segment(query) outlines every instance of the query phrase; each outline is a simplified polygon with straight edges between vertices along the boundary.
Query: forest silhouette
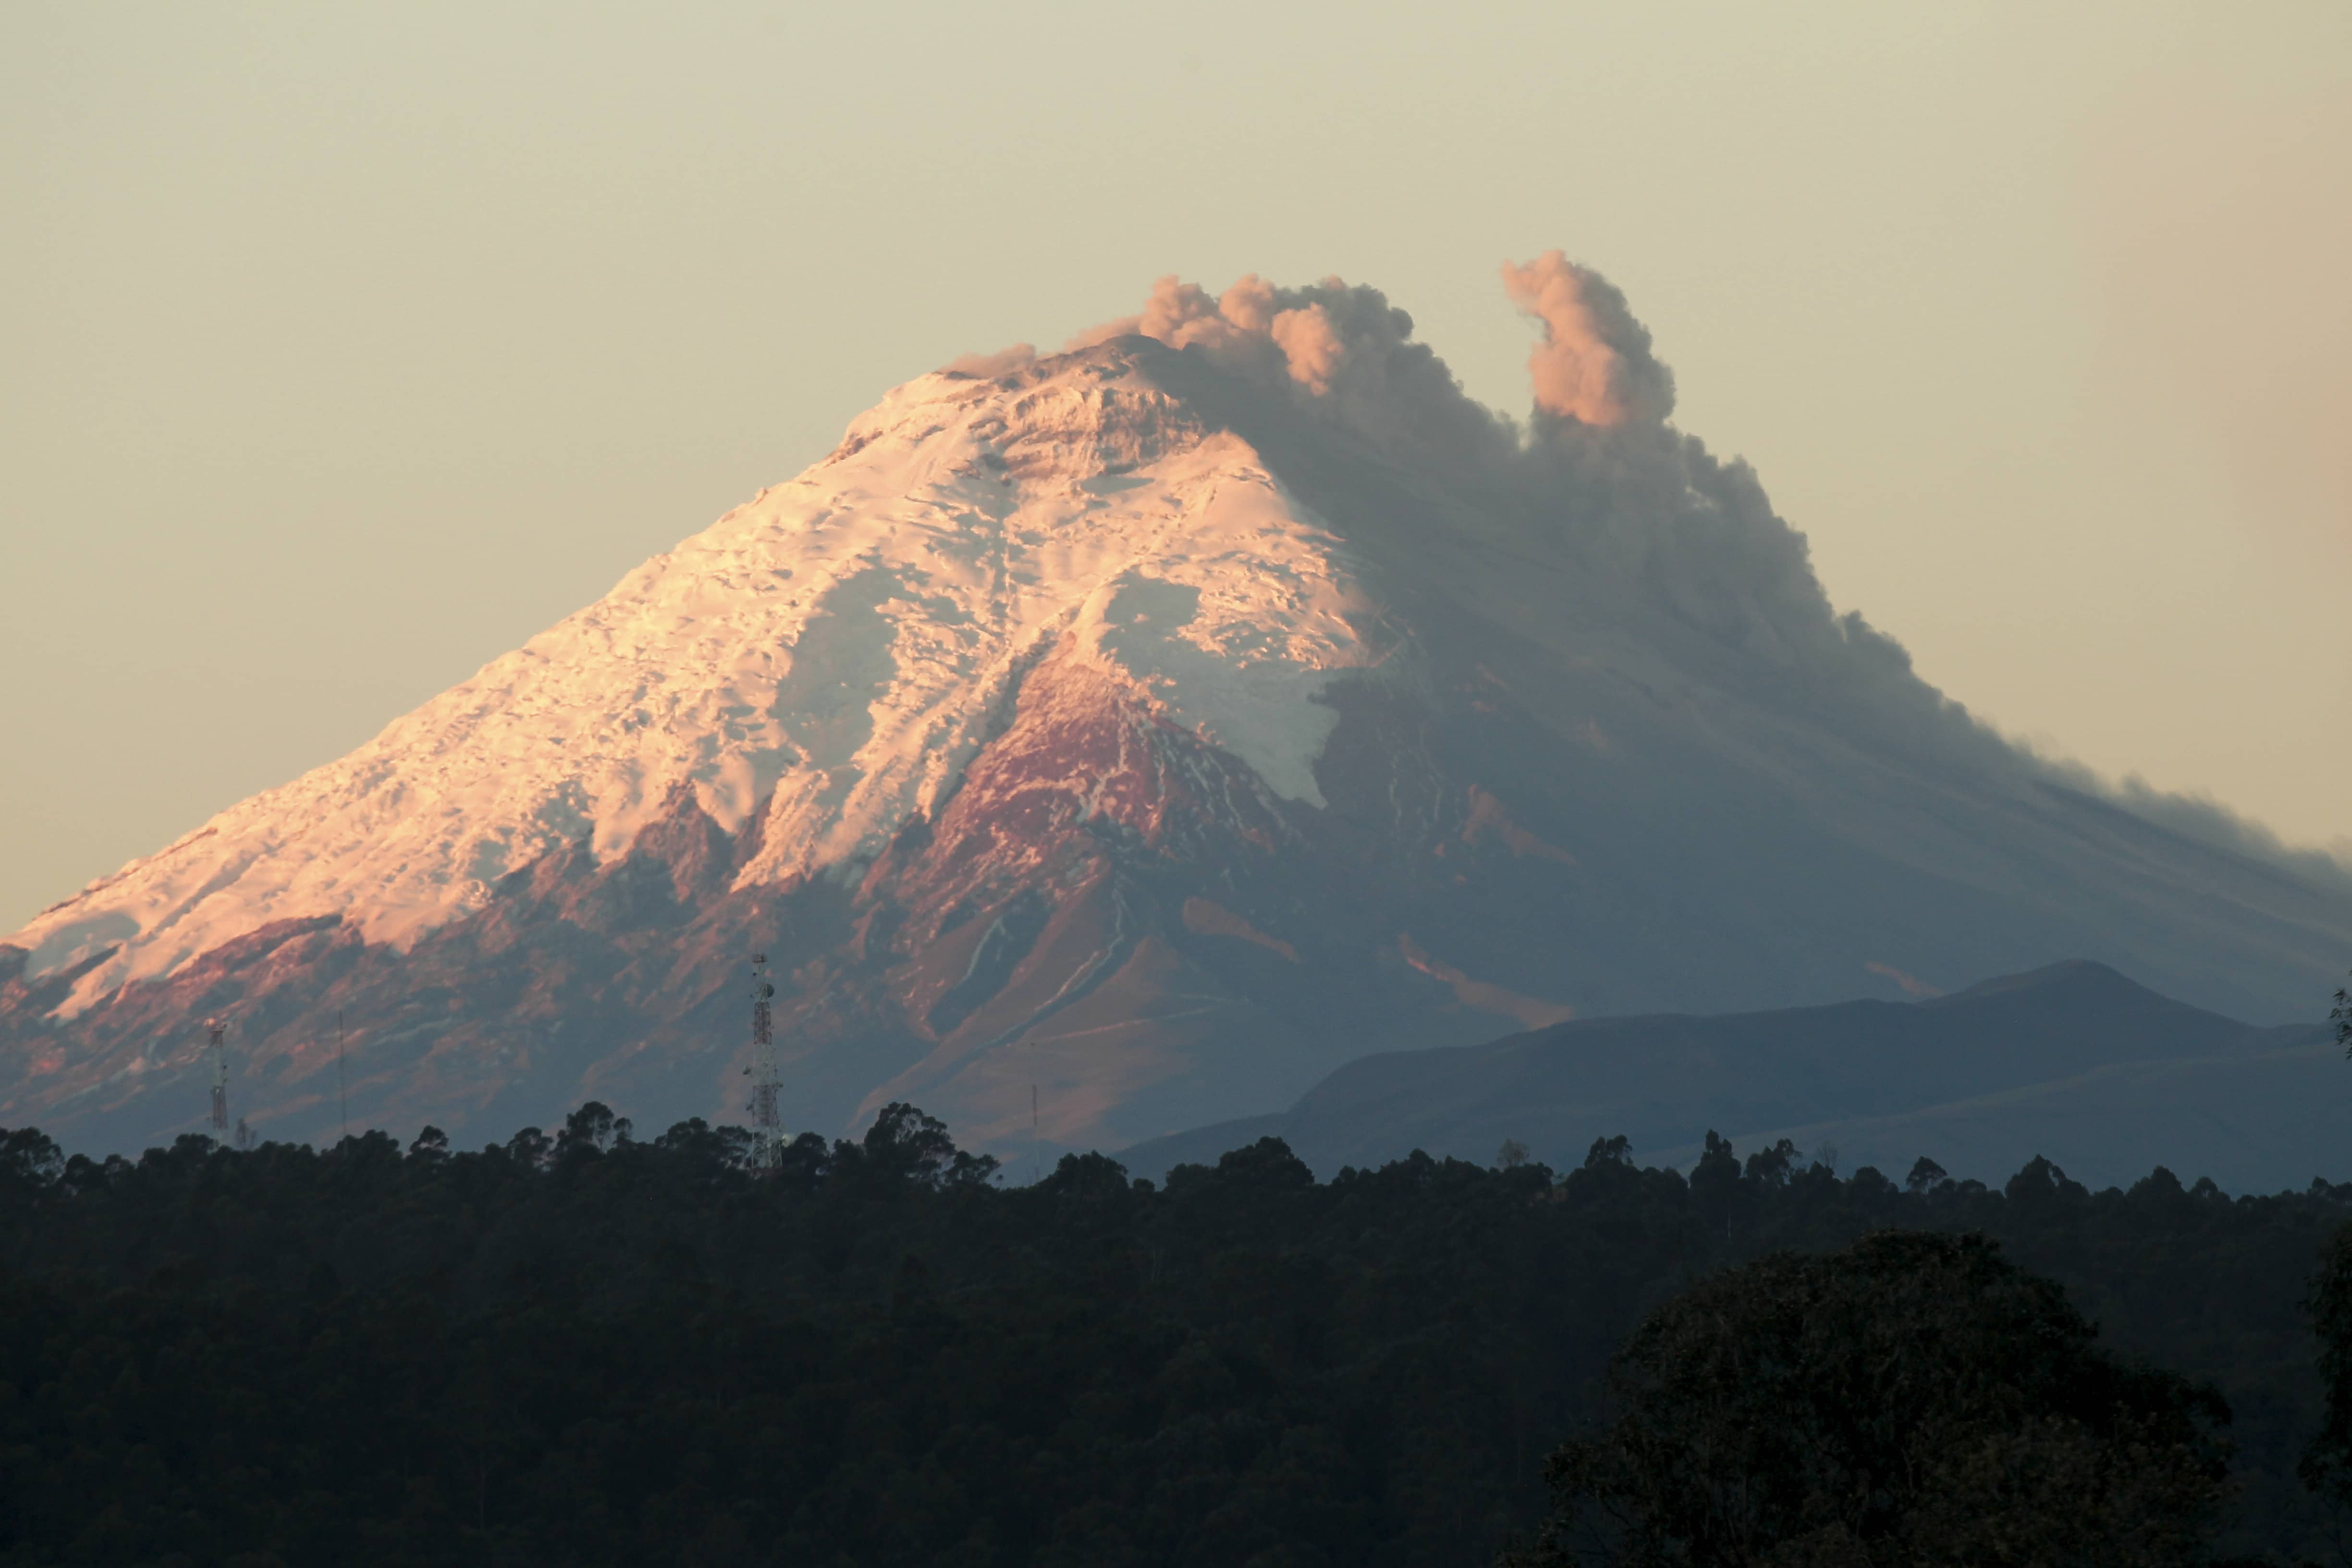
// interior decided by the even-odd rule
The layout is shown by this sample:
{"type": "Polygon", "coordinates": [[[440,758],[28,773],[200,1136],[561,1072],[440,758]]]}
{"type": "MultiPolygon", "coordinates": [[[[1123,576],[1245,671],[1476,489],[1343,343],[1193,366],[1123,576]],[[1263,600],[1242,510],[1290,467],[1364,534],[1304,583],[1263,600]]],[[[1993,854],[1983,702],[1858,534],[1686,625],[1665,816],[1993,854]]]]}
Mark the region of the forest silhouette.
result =
{"type": "Polygon", "coordinates": [[[1482,1564],[1539,1546],[1563,1459],[1623,1418],[1640,1353],[1707,1291],[1843,1290],[1840,1258],[1885,1270],[1886,1234],[1979,1238],[1928,1258],[2031,1297],[2116,1372],[2182,1433],[2184,1517],[2209,1519],[2192,1550],[2291,1562],[2330,1556],[2352,1430],[2352,1363],[2312,1331],[2352,1324],[2351,1184],[2242,1197],[2158,1170],[2128,1189],[2092,1193],[2038,1159],[1998,1189],[1949,1179],[1925,1159],[1902,1185],[1871,1168],[1843,1176],[1785,1143],[1741,1157],[1718,1139],[1691,1173],[1633,1166],[1621,1140],[1601,1141],[1578,1170],[1412,1158],[1321,1183],[1276,1139],[1142,1183],[1100,1154],[1066,1156],[1041,1182],[1014,1186],[916,1109],[894,1104],[856,1142],[803,1135],[763,1172],[746,1132],[688,1121],[651,1140],[593,1103],[561,1128],[459,1153],[430,1128],[404,1150],[385,1133],[232,1153],[193,1135],[138,1159],[71,1157],[30,1129],[0,1137],[0,1563],[433,1563],[1482,1564]]]}

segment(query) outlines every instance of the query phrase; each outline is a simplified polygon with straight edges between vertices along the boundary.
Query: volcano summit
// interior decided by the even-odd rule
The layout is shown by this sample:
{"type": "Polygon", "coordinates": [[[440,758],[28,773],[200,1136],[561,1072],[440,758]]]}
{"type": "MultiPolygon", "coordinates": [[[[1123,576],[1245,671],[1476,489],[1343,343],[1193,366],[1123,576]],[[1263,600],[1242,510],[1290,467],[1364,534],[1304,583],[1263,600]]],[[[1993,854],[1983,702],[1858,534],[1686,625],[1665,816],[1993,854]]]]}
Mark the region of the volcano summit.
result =
{"type": "Polygon", "coordinates": [[[82,1146],[131,1147],[199,1124],[205,1017],[230,1019],[239,1110],[267,1137],[320,1137],[337,1125],[336,1016],[347,1017],[352,1114],[376,1126],[500,1133],[597,1097],[648,1123],[741,1115],[745,959],[762,948],[777,960],[788,1120],[831,1133],[892,1099],[917,1101],[980,1145],[1045,1141],[1107,1147],[1284,1105],[1342,1060],[1597,1014],[1764,1007],[1948,988],[2069,957],[2102,960],[2177,996],[2259,1020],[2309,1017],[2352,943],[2352,880],[2175,802],[2147,814],[2009,745],[1916,678],[1897,644],[1832,605],[1753,475],[1670,425],[1674,383],[1613,287],[1554,254],[1504,273],[1511,297],[1540,322],[1530,416],[1515,424],[1468,400],[1402,313],[1369,288],[1160,285],[1146,310],[1042,358],[1025,348],[958,363],[893,391],[820,464],[755,499],[342,759],[247,801],[43,914],[0,947],[0,1125],[35,1121],[82,1146]]]}

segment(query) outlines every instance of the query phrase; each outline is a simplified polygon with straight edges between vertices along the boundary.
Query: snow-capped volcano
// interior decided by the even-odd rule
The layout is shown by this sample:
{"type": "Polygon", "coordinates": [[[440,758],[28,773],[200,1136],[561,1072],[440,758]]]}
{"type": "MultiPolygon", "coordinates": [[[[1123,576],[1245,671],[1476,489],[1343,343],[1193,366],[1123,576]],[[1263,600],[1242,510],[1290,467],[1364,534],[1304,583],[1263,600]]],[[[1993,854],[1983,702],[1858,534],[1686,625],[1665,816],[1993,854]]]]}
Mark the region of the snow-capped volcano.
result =
{"type": "Polygon", "coordinates": [[[892,391],[822,463],[747,503],[344,758],[252,799],[50,910],[0,946],[0,1115],[127,1143],[194,1124],[201,1017],[233,1017],[246,1106],[265,1133],[316,1133],[331,1100],[331,1016],[348,1017],[358,1102],[379,1124],[543,1121],[591,1093],[639,1116],[731,1114],[740,961],[756,946],[780,955],[797,1121],[829,1131],[887,1099],[913,1098],[982,1142],[1027,1133],[1033,1096],[1045,1136],[1107,1145],[1273,1105],[1351,1054],[1465,1038],[1590,1011],[1772,1005],[1953,984],[2067,956],[2102,957],[2175,993],[2258,1016],[2300,1014],[2352,940],[2352,895],[2323,869],[2161,829],[2013,752],[1914,677],[1898,647],[1830,605],[1753,477],[1668,426],[1673,384],[1613,288],[1553,255],[1505,278],[1542,329],[1525,429],[1478,407],[1373,290],[1238,284],[1221,299],[1165,282],[1144,311],[1041,359],[1024,349],[956,365],[892,391]]]}
{"type": "Polygon", "coordinates": [[[835,455],[633,572],[608,595],[404,718],[348,756],[231,808],[187,837],[46,912],[17,936],[37,975],[107,952],[81,973],[61,1012],[76,1012],[129,982],[172,973],[215,947],[278,921],[338,914],[364,940],[406,948],[425,930],[485,906],[501,876],[580,840],[609,861],[685,795],[730,835],[761,813],[761,849],[734,875],[735,887],[763,885],[873,858],[910,816],[931,814],[952,789],[1024,674],[1049,653],[1103,675],[1154,711],[1241,758],[1276,795],[1322,805],[1312,766],[1338,717],[1317,701],[1332,675],[1383,660],[1358,626],[1376,621],[1337,535],[1230,432],[1206,429],[1117,354],[1097,354],[1003,382],[936,374],[898,389],[854,425],[835,455]]]}

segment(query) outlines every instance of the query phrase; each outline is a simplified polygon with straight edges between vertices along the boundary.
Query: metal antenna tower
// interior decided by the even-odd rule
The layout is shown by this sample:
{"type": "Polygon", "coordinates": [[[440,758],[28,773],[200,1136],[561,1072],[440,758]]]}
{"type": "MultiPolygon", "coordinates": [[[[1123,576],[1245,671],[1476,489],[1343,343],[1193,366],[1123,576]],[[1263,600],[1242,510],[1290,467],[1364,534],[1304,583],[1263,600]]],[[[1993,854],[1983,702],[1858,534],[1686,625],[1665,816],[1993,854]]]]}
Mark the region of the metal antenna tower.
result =
{"type": "Polygon", "coordinates": [[[750,1070],[754,1079],[751,1101],[753,1169],[769,1171],[780,1164],[783,1141],[779,1105],[780,1090],[778,1060],[773,1039],[771,1005],[775,990],[768,976],[766,953],[755,953],[752,963],[752,1061],[750,1070]]]}
{"type": "Polygon", "coordinates": [[[345,1068],[344,1014],[340,1008],[337,1015],[337,1060],[341,1123],[341,1137],[347,1140],[349,1136],[348,1089],[345,1068]]]}
{"type": "Polygon", "coordinates": [[[228,1074],[225,1044],[226,1026],[221,1019],[208,1020],[212,1078],[210,1100],[209,1128],[212,1137],[224,1146],[234,1146],[228,1114],[227,1083],[228,1074]]]}

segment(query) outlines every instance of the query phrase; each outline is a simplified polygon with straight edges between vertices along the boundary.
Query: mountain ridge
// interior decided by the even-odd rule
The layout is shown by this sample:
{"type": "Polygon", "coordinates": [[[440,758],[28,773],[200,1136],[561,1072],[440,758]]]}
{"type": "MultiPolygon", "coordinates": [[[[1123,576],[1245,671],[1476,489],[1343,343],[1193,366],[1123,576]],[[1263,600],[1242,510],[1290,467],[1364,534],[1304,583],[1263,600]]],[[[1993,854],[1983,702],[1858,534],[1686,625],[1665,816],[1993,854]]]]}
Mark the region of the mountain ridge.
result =
{"type": "Polygon", "coordinates": [[[1066,353],[922,376],[853,423],[835,453],[624,578],[612,594],[403,719],[349,757],[248,801],[0,943],[0,1116],[122,1145],[194,1126],[205,1018],[230,1016],[242,1105],[268,1134],[325,1131],[347,1072],[356,1111],[383,1126],[545,1123],[593,1095],[644,1119],[733,1113],[746,1050],[741,966],[755,950],[775,956],[790,1114],[830,1131],[913,1096],[980,1147],[1124,1145],[1290,1099],[1367,1051],[1475,1041],[1541,1017],[1794,1005],[2095,954],[2217,1008],[2294,1017],[2352,945],[2352,890],[2101,802],[1969,719],[1859,616],[1836,614],[1753,474],[1665,423],[1672,387],[1632,319],[1547,320],[1538,385],[1579,389],[1517,426],[1471,402],[1378,291],[1332,282],[1288,291],[1246,280],[1218,300],[1178,285],[1066,353]],[[1594,372],[1560,379],[1563,345],[1594,372]]]}
{"type": "Polygon", "coordinates": [[[1577,1163],[1591,1141],[1625,1134],[1637,1162],[1687,1166],[1703,1152],[1702,1132],[1720,1132],[1748,1152],[1787,1137],[1808,1151],[1832,1145],[1847,1167],[1874,1163],[1898,1181],[1922,1155],[1960,1175],[1997,1183],[2034,1155],[2047,1153],[2084,1180],[2129,1180],[2158,1162],[2242,1189],[2298,1184],[2334,1169],[2334,1131],[2352,1109],[2352,1084],[2326,1025],[2252,1026],[2166,997],[2097,963],[2073,961],[1984,981],[1948,995],[1911,1002],[1863,999],[1815,1007],[1706,1016],[1671,1014],[1573,1021],[1474,1046],[1363,1057],[1337,1069],[1286,1110],[1139,1143],[1120,1156],[1136,1173],[1159,1178],[1176,1163],[1211,1163],[1227,1148],[1279,1136],[1325,1177],[1347,1164],[1371,1169],[1413,1151],[1486,1162],[1510,1137],[1559,1169],[1577,1163]]]}

